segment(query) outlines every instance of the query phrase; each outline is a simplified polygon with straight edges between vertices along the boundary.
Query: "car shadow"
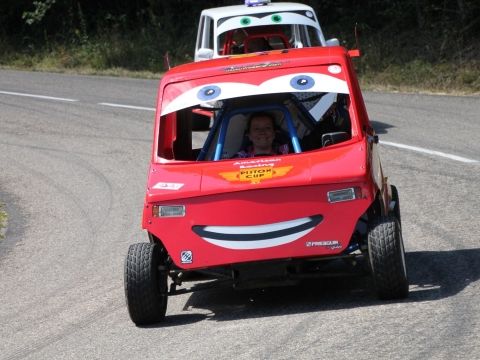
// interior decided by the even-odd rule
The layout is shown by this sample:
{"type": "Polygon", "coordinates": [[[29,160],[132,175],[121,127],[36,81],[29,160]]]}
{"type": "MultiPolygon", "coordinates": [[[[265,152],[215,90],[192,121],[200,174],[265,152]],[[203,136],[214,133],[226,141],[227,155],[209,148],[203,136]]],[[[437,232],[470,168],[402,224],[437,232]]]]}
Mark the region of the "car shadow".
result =
{"type": "Polygon", "coordinates": [[[455,295],[480,278],[480,249],[468,249],[449,251],[427,251],[407,252],[406,257],[410,288],[409,297],[405,299],[385,301],[376,298],[372,281],[370,276],[339,277],[311,281],[295,286],[247,290],[236,290],[229,287],[216,288],[192,293],[186,302],[182,314],[168,315],[163,323],[154,325],[149,327],[164,327],[184,325],[204,320],[225,321],[324,311],[372,306],[385,304],[434,301],[455,295]]]}
{"type": "Polygon", "coordinates": [[[388,133],[388,129],[392,128],[396,127],[395,126],[382,122],[374,120],[372,120],[370,121],[374,129],[376,134],[386,134],[388,133]]]}

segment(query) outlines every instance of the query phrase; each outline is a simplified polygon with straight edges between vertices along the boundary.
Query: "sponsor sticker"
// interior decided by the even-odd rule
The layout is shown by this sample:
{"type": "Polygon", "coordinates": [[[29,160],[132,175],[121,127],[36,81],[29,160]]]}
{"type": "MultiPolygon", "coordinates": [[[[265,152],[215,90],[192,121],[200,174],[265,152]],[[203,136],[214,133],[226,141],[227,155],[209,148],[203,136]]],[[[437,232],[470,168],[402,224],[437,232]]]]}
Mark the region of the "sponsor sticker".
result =
{"type": "Polygon", "coordinates": [[[328,240],[324,241],[307,241],[305,244],[306,247],[325,247],[330,249],[333,250],[342,248],[341,244],[336,240],[328,240]]]}
{"type": "Polygon", "coordinates": [[[237,171],[219,173],[224,179],[230,182],[249,182],[253,184],[258,183],[265,180],[270,179],[277,177],[283,177],[291,170],[292,166],[281,167],[265,166],[260,166],[249,168],[242,168],[237,171]]]}
{"type": "Polygon", "coordinates": [[[182,264],[191,264],[193,261],[193,256],[192,251],[188,250],[185,250],[181,252],[181,259],[180,259],[182,264]]]}
{"type": "MultiPolygon", "coordinates": [[[[264,63],[248,65],[238,66],[232,66],[225,68],[226,73],[227,72],[232,72],[250,70],[266,68],[282,66],[285,62],[267,62],[269,63],[264,63]]],[[[234,57],[247,57],[256,56],[256,54],[255,53],[252,53],[248,54],[234,55],[234,57]]]]}
{"type": "Polygon", "coordinates": [[[162,182],[158,182],[160,183],[156,183],[153,187],[153,189],[172,190],[178,190],[184,186],[184,184],[182,183],[176,183],[162,182]]]}
{"type": "Polygon", "coordinates": [[[264,167],[266,168],[261,167],[263,168],[258,168],[244,169],[240,170],[239,175],[240,181],[248,181],[269,179],[272,178],[273,172],[273,168],[271,167],[264,167]]]}

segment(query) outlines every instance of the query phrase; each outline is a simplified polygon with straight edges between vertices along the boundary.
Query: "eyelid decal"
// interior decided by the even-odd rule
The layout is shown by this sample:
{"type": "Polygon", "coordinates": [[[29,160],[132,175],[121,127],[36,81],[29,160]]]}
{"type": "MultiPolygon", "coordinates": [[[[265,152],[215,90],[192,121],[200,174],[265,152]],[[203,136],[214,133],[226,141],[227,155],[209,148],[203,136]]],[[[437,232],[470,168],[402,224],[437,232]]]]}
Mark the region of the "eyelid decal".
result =
{"type": "Polygon", "coordinates": [[[310,73],[295,73],[276,77],[269,79],[258,85],[251,84],[244,82],[219,82],[208,84],[203,84],[187,90],[182,89],[179,95],[169,100],[170,93],[176,93],[177,86],[183,86],[187,85],[186,83],[169,85],[165,90],[163,102],[165,106],[162,110],[161,116],[163,115],[206,102],[246,96],[265,94],[300,92],[304,91],[313,92],[331,92],[349,94],[348,86],[346,81],[329,75],[309,72],[310,73]]]}
{"type": "Polygon", "coordinates": [[[249,14],[248,16],[242,15],[231,17],[223,21],[219,21],[219,25],[217,28],[217,34],[219,35],[228,31],[238,29],[239,24],[243,27],[247,27],[265,25],[274,25],[280,22],[283,24],[305,25],[320,30],[319,25],[315,20],[313,15],[311,12],[297,11],[299,12],[291,11],[285,11],[283,12],[267,12],[264,14],[249,14]]]}

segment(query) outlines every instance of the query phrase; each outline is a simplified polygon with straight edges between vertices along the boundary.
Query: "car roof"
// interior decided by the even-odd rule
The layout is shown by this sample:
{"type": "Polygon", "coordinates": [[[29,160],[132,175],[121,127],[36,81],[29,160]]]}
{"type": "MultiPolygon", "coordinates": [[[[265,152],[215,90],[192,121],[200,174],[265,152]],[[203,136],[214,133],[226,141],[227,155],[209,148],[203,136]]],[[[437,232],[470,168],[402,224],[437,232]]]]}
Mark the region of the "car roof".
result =
{"type": "Polygon", "coordinates": [[[249,72],[254,69],[263,70],[273,69],[283,67],[290,67],[313,66],[331,64],[337,64],[344,66],[349,55],[346,49],[340,46],[335,46],[331,47],[296,48],[239,55],[234,55],[197,62],[193,62],[177,66],[168,71],[163,78],[164,82],[186,81],[191,79],[222,75],[231,72],[249,72]]]}
{"type": "Polygon", "coordinates": [[[307,79],[310,83],[309,90],[315,92],[326,92],[349,93],[348,83],[351,75],[349,59],[349,54],[344,47],[317,47],[285,50],[277,50],[245,56],[234,56],[181,65],[168,71],[164,76],[161,82],[159,92],[163,96],[162,115],[202,103],[207,103],[213,99],[220,100],[235,97],[239,94],[248,95],[287,92],[293,88],[301,91],[306,90],[292,84],[292,77],[307,79]],[[180,85],[168,86],[168,84],[181,83],[180,85]]]}
{"type": "Polygon", "coordinates": [[[249,15],[270,12],[300,11],[314,11],[311,7],[303,4],[295,3],[270,3],[263,6],[257,6],[249,7],[245,5],[238,5],[219,7],[214,8],[206,9],[202,11],[202,16],[207,15],[211,17],[216,20],[226,17],[230,17],[242,15],[249,15]]]}

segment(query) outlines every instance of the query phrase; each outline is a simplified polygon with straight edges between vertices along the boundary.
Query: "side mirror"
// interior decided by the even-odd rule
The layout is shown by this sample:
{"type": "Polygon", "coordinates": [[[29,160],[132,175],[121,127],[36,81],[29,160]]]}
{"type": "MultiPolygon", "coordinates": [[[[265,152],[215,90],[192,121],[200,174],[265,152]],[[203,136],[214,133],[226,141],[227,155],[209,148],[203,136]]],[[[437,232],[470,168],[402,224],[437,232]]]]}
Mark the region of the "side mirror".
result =
{"type": "Polygon", "coordinates": [[[334,132],[330,133],[327,133],[322,135],[322,147],[324,147],[342,142],[350,139],[350,135],[348,133],[344,132],[334,132]]]}
{"type": "Polygon", "coordinates": [[[210,126],[211,120],[213,116],[213,112],[200,109],[193,109],[192,112],[192,131],[206,131],[210,129],[210,126]]]}
{"type": "Polygon", "coordinates": [[[339,40],[337,38],[334,38],[326,40],[326,46],[330,47],[331,46],[339,46],[340,44],[339,40]]]}
{"type": "Polygon", "coordinates": [[[354,57],[360,57],[361,55],[360,50],[358,49],[354,49],[352,50],[348,50],[348,52],[349,56],[353,58],[354,57]]]}
{"type": "Polygon", "coordinates": [[[195,58],[196,61],[212,59],[214,54],[214,53],[213,49],[205,48],[201,48],[197,50],[195,58]]]}

